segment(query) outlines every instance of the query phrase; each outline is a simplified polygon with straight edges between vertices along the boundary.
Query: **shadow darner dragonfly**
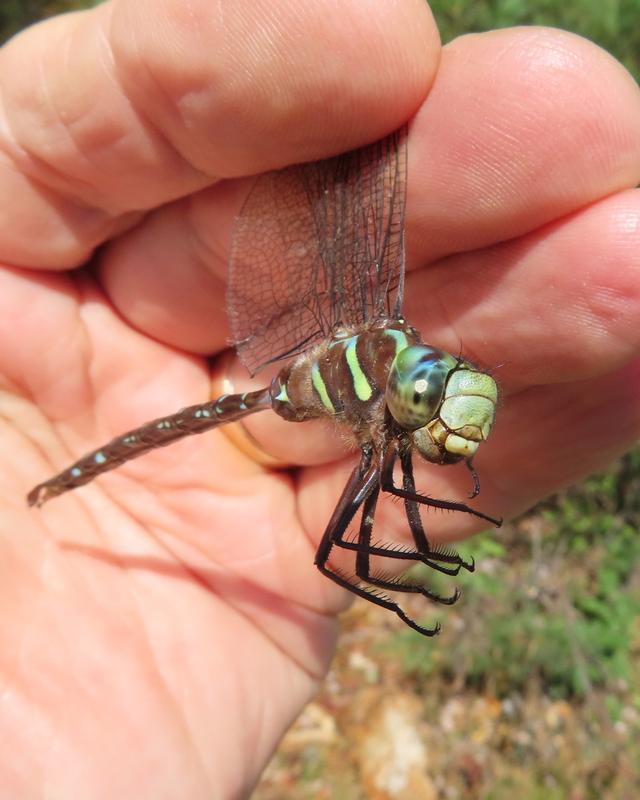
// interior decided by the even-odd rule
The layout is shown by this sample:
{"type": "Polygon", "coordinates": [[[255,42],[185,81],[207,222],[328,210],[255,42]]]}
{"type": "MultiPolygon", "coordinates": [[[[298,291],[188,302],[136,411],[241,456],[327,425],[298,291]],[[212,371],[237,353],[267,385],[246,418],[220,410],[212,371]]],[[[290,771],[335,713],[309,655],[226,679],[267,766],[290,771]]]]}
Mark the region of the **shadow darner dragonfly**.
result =
{"type": "Polygon", "coordinates": [[[237,221],[233,239],[228,292],[228,312],[239,356],[252,374],[268,364],[289,359],[267,388],[223,396],[146,424],[112,440],[28,493],[29,505],[39,505],[147,451],[269,408],[292,423],[327,416],[350,428],[362,454],[350,477],[318,547],[315,562],[321,572],[351,592],[396,613],[408,625],[428,637],[440,631],[416,623],[387,592],[417,593],[433,601],[450,605],[458,598],[458,590],[448,597],[433,593],[422,583],[374,570],[376,556],[411,564],[421,563],[450,576],[475,567],[452,550],[431,545],[418,512],[421,505],[464,512],[499,526],[501,522],[463,503],[424,496],[416,491],[412,459],[413,451],[434,464],[466,463],[473,477],[475,498],[480,485],[471,461],[478,447],[488,437],[495,415],[497,388],[494,379],[468,362],[422,342],[419,334],[401,315],[404,275],[404,223],[406,184],[406,129],[401,130],[376,143],[328,160],[290,167],[258,177],[237,221]],[[372,540],[376,507],[381,491],[402,498],[414,548],[372,540]],[[334,548],[356,552],[354,574],[347,573],[329,562],[334,548]],[[349,536],[348,529],[360,510],[358,534],[349,536]],[[396,486],[393,469],[399,462],[403,485],[396,486]]]}

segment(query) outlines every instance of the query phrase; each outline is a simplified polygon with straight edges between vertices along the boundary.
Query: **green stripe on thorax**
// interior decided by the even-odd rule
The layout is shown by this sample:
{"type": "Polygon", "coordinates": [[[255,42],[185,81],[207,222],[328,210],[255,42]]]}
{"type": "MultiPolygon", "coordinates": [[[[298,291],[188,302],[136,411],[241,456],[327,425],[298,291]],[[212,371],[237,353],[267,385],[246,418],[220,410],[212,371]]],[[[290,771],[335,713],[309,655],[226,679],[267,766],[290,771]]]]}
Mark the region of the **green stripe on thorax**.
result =
{"type": "Polygon", "coordinates": [[[317,361],[313,361],[311,369],[311,377],[313,386],[325,408],[332,414],[336,413],[334,406],[329,396],[325,382],[321,374],[319,365],[317,361]]]}
{"type": "Polygon", "coordinates": [[[402,350],[409,346],[409,341],[407,336],[405,332],[397,329],[389,328],[384,331],[385,336],[389,336],[395,340],[395,353],[396,355],[402,350]]]}
{"type": "Polygon", "coordinates": [[[358,358],[357,351],[358,336],[353,336],[344,342],[345,346],[345,358],[351,374],[353,382],[353,386],[357,397],[360,401],[365,402],[372,398],[373,391],[372,387],[362,368],[358,358]]]}

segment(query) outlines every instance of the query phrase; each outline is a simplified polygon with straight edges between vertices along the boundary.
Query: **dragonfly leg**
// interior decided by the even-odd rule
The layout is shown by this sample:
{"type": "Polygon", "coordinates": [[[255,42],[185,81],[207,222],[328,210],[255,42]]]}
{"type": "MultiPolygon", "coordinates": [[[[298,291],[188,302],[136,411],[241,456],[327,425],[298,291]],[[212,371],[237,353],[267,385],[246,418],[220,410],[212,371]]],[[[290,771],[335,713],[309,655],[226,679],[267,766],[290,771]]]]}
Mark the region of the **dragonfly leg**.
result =
{"type": "MultiPolygon", "coordinates": [[[[376,487],[375,491],[368,495],[364,502],[361,523],[356,545],[356,574],[360,579],[380,588],[407,593],[415,593],[420,594],[433,601],[449,605],[455,603],[461,593],[456,589],[452,595],[446,597],[433,592],[421,583],[408,581],[401,576],[387,576],[371,572],[370,555],[387,556],[389,549],[380,546],[372,548],[371,541],[375,511],[380,489],[376,487]]],[[[419,561],[434,566],[417,551],[406,551],[401,553],[406,560],[419,561]]],[[[398,551],[392,551],[397,556],[398,551]]]]}
{"type": "MultiPolygon", "coordinates": [[[[403,479],[403,489],[409,494],[404,499],[405,509],[414,541],[418,551],[426,553],[434,562],[443,562],[441,564],[430,563],[429,566],[448,575],[457,575],[462,567],[472,573],[475,568],[475,561],[466,562],[452,547],[432,547],[426,535],[416,500],[411,498],[416,495],[415,480],[413,470],[412,454],[410,450],[401,450],[400,457],[403,479]],[[444,562],[455,566],[449,568],[442,566],[444,562]]],[[[392,476],[393,464],[392,462],[390,467],[392,476]]]]}
{"type": "MultiPolygon", "coordinates": [[[[372,544],[370,532],[366,540],[366,547],[362,544],[365,540],[365,532],[361,531],[355,540],[346,539],[344,534],[336,538],[334,545],[344,549],[358,552],[364,549],[369,556],[378,556],[407,561],[420,562],[433,569],[447,575],[456,576],[462,567],[473,572],[475,563],[464,561],[452,548],[432,548],[427,539],[422,524],[416,503],[405,499],[405,505],[407,517],[414,540],[417,549],[409,548],[401,544],[372,544]],[[453,564],[453,567],[446,567],[440,562],[453,564]]],[[[364,522],[373,517],[373,512],[365,509],[362,518],[364,522]]],[[[409,466],[409,479],[412,480],[412,473],[409,466]]],[[[364,570],[358,574],[361,578],[365,574],[364,570]]]]}
{"type": "Polygon", "coordinates": [[[480,483],[478,474],[473,465],[472,458],[467,458],[464,462],[467,468],[471,474],[473,482],[473,490],[469,494],[469,498],[473,499],[480,494],[480,483]]]}
{"type": "Polygon", "coordinates": [[[379,482],[378,465],[371,465],[372,456],[370,450],[364,450],[360,463],[353,471],[330,520],[316,553],[315,564],[323,574],[350,592],[386,609],[392,611],[410,627],[422,634],[428,636],[436,635],[440,630],[440,625],[430,628],[421,625],[407,615],[401,607],[373,584],[367,585],[356,576],[349,576],[328,563],[332,548],[343,539],[345,531],[358,510],[372,493],[377,492],[379,482]]]}
{"type": "MultiPolygon", "coordinates": [[[[433,547],[427,539],[419,512],[417,502],[404,497],[405,510],[414,541],[416,549],[409,549],[401,545],[369,545],[368,550],[370,555],[399,559],[418,561],[435,570],[450,576],[458,575],[461,567],[473,573],[475,566],[475,561],[465,561],[453,548],[433,547]],[[443,566],[445,563],[454,565],[450,567],[443,566]]],[[[412,467],[409,453],[409,459],[403,466],[403,479],[406,491],[415,492],[412,467]]],[[[341,540],[337,545],[346,549],[358,550],[358,542],[341,540]]]]}
{"type": "MultiPolygon", "coordinates": [[[[449,568],[437,562],[444,557],[437,548],[426,553],[407,548],[403,545],[393,544],[377,545],[371,544],[368,548],[368,555],[373,556],[378,556],[400,560],[418,562],[441,573],[451,576],[456,576],[463,567],[470,571],[474,571],[474,565],[463,561],[460,556],[457,556],[460,562],[457,566],[449,568]]],[[[348,550],[358,551],[360,542],[343,538],[334,542],[335,546],[348,550]]],[[[455,558],[456,554],[451,551],[446,551],[445,555],[447,559],[455,558]]]]}
{"type": "Polygon", "coordinates": [[[414,490],[412,491],[395,486],[393,476],[393,469],[397,455],[397,450],[395,444],[387,450],[382,467],[381,476],[381,487],[384,491],[404,499],[408,499],[427,506],[448,510],[464,512],[489,522],[499,528],[502,524],[502,518],[496,518],[483,513],[461,502],[455,501],[442,500],[423,495],[414,490]]]}

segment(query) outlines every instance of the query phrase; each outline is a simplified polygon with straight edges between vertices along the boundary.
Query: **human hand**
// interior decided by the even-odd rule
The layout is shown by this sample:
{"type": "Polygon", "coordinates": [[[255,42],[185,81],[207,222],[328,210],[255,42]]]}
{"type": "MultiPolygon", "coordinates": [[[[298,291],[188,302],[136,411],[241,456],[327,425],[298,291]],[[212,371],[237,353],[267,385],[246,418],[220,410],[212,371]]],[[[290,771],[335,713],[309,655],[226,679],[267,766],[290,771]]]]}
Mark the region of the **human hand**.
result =
{"type": "MultiPolygon", "coordinates": [[[[133,792],[150,797],[241,796],[255,782],[273,747],[327,669],[345,596],[313,568],[313,551],[353,461],[320,427],[288,425],[266,413],[246,422],[265,450],[307,467],[290,474],[263,470],[217,432],[156,452],[34,512],[24,506],[25,491],[87,450],[141,422],[209,397],[211,377],[203,355],[222,351],[227,341],[223,290],[230,226],[249,184],[240,176],[345,150],[381,136],[418,111],[409,139],[407,318],[434,344],[464,352],[485,367],[506,363],[498,373],[505,397],[492,438],[479,455],[483,509],[508,516],[548,491],[595,468],[622,450],[638,431],[637,395],[638,201],[635,186],[640,168],[640,102],[636,88],[618,64],[585,41],[553,31],[507,31],[459,40],[445,50],[439,67],[437,36],[422,2],[376,7],[371,19],[361,17],[361,4],[341,5],[341,19],[327,18],[326,4],[290,9],[245,4],[213,19],[210,3],[110,3],[89,13],[56,19],[16,40],[4,50],[5,164],[1,187],[7,219],[0,242],[0,361],[3,418],[2,524],[4,696],[2,724],[14,754],[0,777],[6,796],[28,796],[44,786],[62,796],[106,797],[133,792]],[[70,271],[104,243],[90,268],[70,271]]],[[[433,496],[459,496],[458,471],[424,469],[424,481],[433,496]]],[[[428,518],[443,537],[471,530],[457,515],[428,518]]],[[[384,517],[390,528],[402,526],[398,508],[384,517]]]]}

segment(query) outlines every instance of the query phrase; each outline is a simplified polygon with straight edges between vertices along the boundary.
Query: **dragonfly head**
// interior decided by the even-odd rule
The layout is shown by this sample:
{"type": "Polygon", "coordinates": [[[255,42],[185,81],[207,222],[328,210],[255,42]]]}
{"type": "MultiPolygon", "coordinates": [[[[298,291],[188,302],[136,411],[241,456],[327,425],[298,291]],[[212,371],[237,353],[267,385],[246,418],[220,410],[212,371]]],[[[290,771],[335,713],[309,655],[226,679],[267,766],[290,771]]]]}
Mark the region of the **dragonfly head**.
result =
{"type": "Polygon", "coordinates": [[[411,433],[414,446],[426,460],[436,463],[453,463],[473,456],[482,441],[487,439],[494,421],[497,399],[497,386],[493,378],[472,365],[441,350],[427,345],[413,345],[400,351],[392,363],[387,382],[386,401],[390,413],[400,426],[411,433]]]}

